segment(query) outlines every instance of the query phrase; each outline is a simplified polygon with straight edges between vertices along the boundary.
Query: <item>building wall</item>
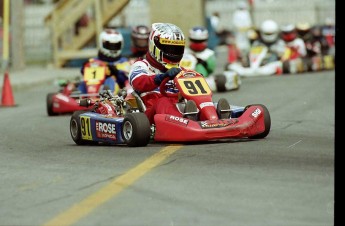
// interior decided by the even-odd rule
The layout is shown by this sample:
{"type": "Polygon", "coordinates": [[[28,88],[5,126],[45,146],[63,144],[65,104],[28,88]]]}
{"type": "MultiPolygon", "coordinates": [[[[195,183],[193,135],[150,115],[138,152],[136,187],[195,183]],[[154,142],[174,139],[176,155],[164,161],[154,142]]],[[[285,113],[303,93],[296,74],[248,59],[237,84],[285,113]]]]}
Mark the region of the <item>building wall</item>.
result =
{"type": "Polygon", "coordinates": [[[173,23],[181,28],[185,35],[187,35],[190,28],[196,25],[200,25],[205,26],[204,4],[204,0],[187,0],[189,1],[183,0],[165,1],[157,0],[149,0],[150,12],[150,19],[151,23],[158,22],[162,22],[173,23]]]}

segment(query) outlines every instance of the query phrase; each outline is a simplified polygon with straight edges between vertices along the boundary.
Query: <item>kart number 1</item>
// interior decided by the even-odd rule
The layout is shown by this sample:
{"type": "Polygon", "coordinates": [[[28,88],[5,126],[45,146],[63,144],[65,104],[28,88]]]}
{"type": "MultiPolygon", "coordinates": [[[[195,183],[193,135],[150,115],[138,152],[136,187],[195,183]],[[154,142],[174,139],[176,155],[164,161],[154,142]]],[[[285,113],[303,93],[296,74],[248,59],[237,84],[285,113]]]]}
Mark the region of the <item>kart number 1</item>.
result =
{"type": "Polygon", "coordinates": [[[100,80],[104,79],[105,75],[105,67],[97,67],[93,68],[85,68],[84,71],[84,79],[85,81],[94,80],[100,80]]]}
{"type": "Polygon", "coordinates": [[[80,117],[81,131],[82,139],[88,140],[92,140],[91,125],[90,121],[90,117],[82,116],[80,117]]]}

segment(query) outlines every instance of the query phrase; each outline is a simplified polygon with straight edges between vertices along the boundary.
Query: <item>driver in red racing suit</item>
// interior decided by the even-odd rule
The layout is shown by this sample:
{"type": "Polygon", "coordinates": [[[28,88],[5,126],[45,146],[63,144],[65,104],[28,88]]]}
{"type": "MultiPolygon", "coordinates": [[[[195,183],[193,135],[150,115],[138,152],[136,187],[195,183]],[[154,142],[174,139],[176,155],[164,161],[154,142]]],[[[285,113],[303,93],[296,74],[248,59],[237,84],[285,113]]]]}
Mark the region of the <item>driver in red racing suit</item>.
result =
{"type": "MultiPolygon", "coordinates": [[[[146,55],[146,59],[139,60],[132,64],[129,74],[130,83],[133,88],[140,96],[144,103],[146,108],[145,112],[151,124],[154,124],[154,114],[168,114],[180,117],[185,117],[193,120],[197,120],[197,107],[194,101],[190,100],[186,102],[185,108],[183,113],[177,109],[176,104],[178,102],[178,98],[174,97],[166,97],[161,94],[159,88],[162,81],[167,77],[171,80],[167,83],[172,83],[172,79],[181,71],[180,65],[179,64],[183,56],[185,47],[185,37],[181,29],[174,24],[166,23],[153,23],[149,37],[149,49],[146,55]]],[[[177,93],[178,91],[172,87],[166,90],[167,93],[177,93]]],[[[225,107],[230,108],[230,106],[227,102],[225,107]]]]}
{"type": "MultiPolygon", "coordinates": [[[[160,93],[159,87],[162,81],[167,77],[173,79],[181,70],[179,66],[179,63],[183,55],[185,47],[185,38],[181,29],[175,25],[167,23],[153,23],[149,38],[149,50],[146,54],[146,59],[139,60],[132,64],[129,74],[130,83],[134,90],[141,96],[146,108],[145,114],[146,114],[151,124],[153,124],[155,114],[164,113],[182,117],[182,113],[179,112],[175,105],[177,98],[165,97],[160,93]]],[[[176,93],[178,90],[167,90],[167,93],[176,93]]]]}

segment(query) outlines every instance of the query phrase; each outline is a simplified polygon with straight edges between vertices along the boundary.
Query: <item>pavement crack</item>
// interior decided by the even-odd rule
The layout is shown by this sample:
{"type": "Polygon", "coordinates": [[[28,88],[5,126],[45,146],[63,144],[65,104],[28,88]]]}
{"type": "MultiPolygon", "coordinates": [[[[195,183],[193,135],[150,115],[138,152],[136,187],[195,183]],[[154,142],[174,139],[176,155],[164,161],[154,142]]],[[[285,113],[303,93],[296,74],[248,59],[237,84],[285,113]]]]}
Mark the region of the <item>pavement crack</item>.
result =
{"type": "Polygon", "coordinates": [[[282,127],[282,129],[286,129],[292,126],[298,124],[300,124],[304,121],[298,120],[294,121],[290,121],[286,126],[282,127]]]}
{"type": "Polygon", "coordinates": [[[96,185],[102,183],[109,181],[111,181],[115,178],[120,176],[121,175],[116,175],[111,177],[110,177],[103,180],[100,180],[85,186],[78,188],[77,191],[81,191],[82,190],[87,189],[96,185]]]}

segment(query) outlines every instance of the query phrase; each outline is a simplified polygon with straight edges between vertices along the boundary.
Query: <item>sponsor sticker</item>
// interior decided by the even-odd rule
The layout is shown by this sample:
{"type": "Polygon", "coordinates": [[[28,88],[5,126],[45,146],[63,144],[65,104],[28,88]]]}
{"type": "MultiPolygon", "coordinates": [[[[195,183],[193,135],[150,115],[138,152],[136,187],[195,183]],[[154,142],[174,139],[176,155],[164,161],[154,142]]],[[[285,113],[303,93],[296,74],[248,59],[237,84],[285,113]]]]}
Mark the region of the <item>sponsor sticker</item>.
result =
{"type": "Polygon", "coordinates": [[[203,102],[205,103],[201,103],[200,106],[201,109],[208,106],[214,106],[214,103],[212,102],[203,102]]]}
{"type": "Polygon", "coordinates": [[[180,117],[171,115],[167,115],[165,118],[165,120],[173,123],[179,124],[183,126],[187,126],[189,122],[189,120],[185,118],[180,117]]]}
{"type": "Polygon", "coordinates": [[[96,134],[97,138],[102,138],[102,139],[106,138],[114,140],[116,140],[116,124],[103,122],[96,121],[96,134]]]}
{"type": "Polygon", "coordinates": [[[255,118],[256,118],[261,114],[261,110],[258,108],[257,108],[252,112],[251,116],[255,118]]]}
{"type": "Polygon", "coordinates": [[[159,40],[161,44],[168,45],[179,45],[184,46],[185,44],[185,40],[171,40],[163,38],[160,38],[159,40]]]}
{"type": "Polygon", "coordinates": [[[64,95],[60,93],[59,92],[56,96],[57,99],[61,99],[62,101],[69,102],[69,98],[64,95]]]}
{"type": "Polygon", "coordinates": [[[236,118],[232,119],[217,120],[207,121],[203,121],[199,122],[200,126],[204,129],[217,128],[228,127],[226,126],[232,125],[238,123],[238,119],[234,119],[236,118]]]}

